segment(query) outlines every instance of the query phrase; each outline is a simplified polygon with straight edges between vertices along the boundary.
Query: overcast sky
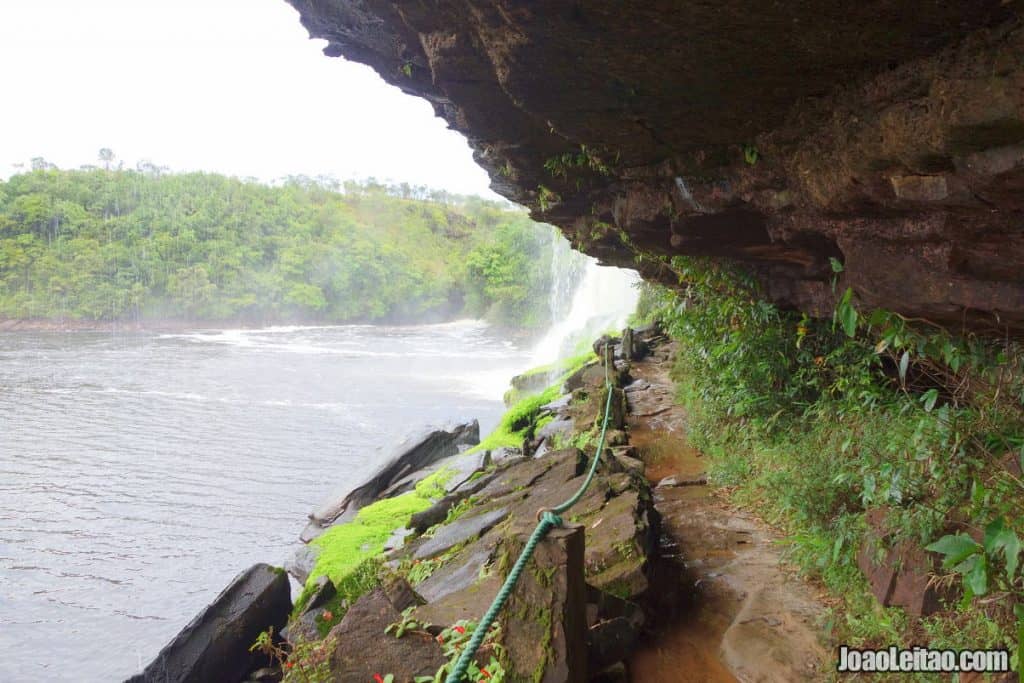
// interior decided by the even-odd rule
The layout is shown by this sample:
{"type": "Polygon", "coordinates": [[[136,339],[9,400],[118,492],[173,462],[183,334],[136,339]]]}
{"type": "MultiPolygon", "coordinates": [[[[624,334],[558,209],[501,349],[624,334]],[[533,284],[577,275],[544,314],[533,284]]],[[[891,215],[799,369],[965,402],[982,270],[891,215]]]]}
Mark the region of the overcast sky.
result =
{"type": "Polygon", "coordinates": [[[310,40],[295,11],[283,0],[0,0],[0,62],[3,66],[3,102],[0,106],[0,176],[7,177],[17,165],[39,155],[65,169],[97,162],[98,149],[109,146],[128,168],[144,159],[177,170],[204,170],[271,180],[288,174],[333,175],[341,179],[374,176],[466,193],[489,194],[486,174],[473,163],[467,143],[434,115],[429,105],[386,84],[368,67],[322,55],[323,41],[310,40]]]}

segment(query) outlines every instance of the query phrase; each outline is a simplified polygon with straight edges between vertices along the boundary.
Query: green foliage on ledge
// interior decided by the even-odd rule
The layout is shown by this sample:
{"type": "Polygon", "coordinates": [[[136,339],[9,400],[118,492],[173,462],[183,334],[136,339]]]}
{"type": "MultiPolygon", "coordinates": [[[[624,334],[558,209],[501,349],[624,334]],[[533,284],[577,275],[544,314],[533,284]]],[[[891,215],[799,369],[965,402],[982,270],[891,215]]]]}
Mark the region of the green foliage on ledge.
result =
{"type": "Polygon", "coordinates": [[[791,559],[827,585],[844,605],[829,618],[834,636],[851,647],[929,642],[938,647],[1018,647],[1018,624],[1024,625],[1024,581],[1018,560],[1019,538],[1024,537],[1024,483],[1013,471],[1024,459],[1024,354],[1016,344],[955,337],[942,330],[917,328],[893,313],[857,311],[855,292],[844,293],[834,320],[817,320],[761,302],[755,285],[740,273],[699,260],[675,259],[671,265],[687,287],[683,296],[647,285],[639,309],[641,319],[660,319],[679,346],[675,369],[681,403],[688,409],[690,442],[710,457],[712,481],[730,488],[734,501],[751,506],[787,533],[791,559]],[[855,559],[862,546],[882,552],[864,517],[868,510],[884,510],[891,535],[882,545],[908,540],[921,548],[948,536],[951,525],[993,538],[983,543],[944,540],[931,548],[948,554],[943,582],[966,589],[964,600],[925,620],[911,620],[898,608],[881,609],[868,591],[855,559]]]}
{"type": "Polygon", "coordinates": [[[502,204],[413,188],[347,182],[343,187],[298,176],[276,187],[213,174],[95,170],[67,171],[48,169],[17,175],[0,184],[0,317],[24,319],[236,321],[255,324],[274,322],[400,322],[445,320],[460,316],[483,317],[509,327],[541,327],[549,322],[545,294],[550,288],[550,258],[554,229],[533,223],[524,212],[502,204]]]}
{"type": "Polygon", "coordinates": [[[539,393],[521,398],[521,394],[514,389],[510,389],[506,396],[506,402],[511,397],[515,402],[505,413],[494,430],[468,452],[479,452],[506,447],[521,448],[525,439],[535,430],[542,426],[538,421],[541,407],[557,399],[561,394],[563,385],[569,376],[597,357],[591,350],[572,357],[528,370],[519,376],[524,377],[544,375],[557,378],[539,393]]]}
{"type": "Polygon", "coordinates": [[[321,551],[296,604],[295,613],[299,613],[308,599],[318,576],[327,575],[342,594],[342,587],[348,586],[361,589],[370,582],[369,564],[373,564],[383,550],[385,543],[395,530],[405,527],[413,514],[425,510],[444,495],[446,483],[456,474],[454,470],[442,468],[417,483],[413,491],[391,498],[382,499],[360,509],[352,521],[330,527],[320,536],[310,543],[321,551]]]}

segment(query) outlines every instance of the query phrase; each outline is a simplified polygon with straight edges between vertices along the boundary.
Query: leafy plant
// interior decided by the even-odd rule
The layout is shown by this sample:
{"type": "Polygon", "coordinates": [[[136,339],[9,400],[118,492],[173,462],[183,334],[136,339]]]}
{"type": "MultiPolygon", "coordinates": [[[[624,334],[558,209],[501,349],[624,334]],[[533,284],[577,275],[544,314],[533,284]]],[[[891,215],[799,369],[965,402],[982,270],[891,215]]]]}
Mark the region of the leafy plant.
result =
{"type": "Polygon", "coordinates": [[[543,185],[538,186],[538,202],[542,212],[545,212],[555,205],[561,202],[561,198],[559,194],[555,192],[543,185]]]}
{"type": "MultiPolygon", "coordinates": [[[[501,662],[505,650],[499,643],[501,632],[499,625],[494,624],[481,645],[477,657],[470,661],[466,674],[466,681],[487,681],[491,683],[505,683],[506,672],[501,662]],[[485,653],[490,659],[486,666],[480,667],[477,661],[480,653],[485,653]]],[[[416,683],[442,683],[454,667],[477,627],[476,621],[461,620],[440,633],[436,638],[443,650],[444,656],[448,658],[448,662],[441,666],[433,677],[423,676],[414,679],[416,683]]]]}
{"type": "Polygon", "coordinates": [[[386,627],[385,634],[393,634],[396,638],[401,639],[407,632],[424,630],[430,625],[413,619],[411,615],[416,606],[405,609],[401,616],[401,620],[386,627]]]}
{"type": "Polygon", "coordinates": [[[925,548],[944,556],[943,567],[964,577],[965,599],[988,594],[991,589],[997,587],[1012,592],[1021,577],[1019,571],[1019,560],[1022,547],[1021,540],[1015,532],[1006,526],[1004,518],[1000,517],[986,526],[983,540],[980,544],[967,534],[961,533],[946,535],[925,548]]]}

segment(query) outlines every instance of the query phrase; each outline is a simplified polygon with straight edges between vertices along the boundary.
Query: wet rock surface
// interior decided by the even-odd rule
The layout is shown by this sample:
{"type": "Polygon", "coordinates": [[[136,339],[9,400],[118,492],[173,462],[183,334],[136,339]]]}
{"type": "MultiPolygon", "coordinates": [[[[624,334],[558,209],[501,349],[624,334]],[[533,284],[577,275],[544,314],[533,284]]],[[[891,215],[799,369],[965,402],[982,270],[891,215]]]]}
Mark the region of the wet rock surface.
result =
{"type": "MultiPolygon", "coordinates": [[[[576,441],[586,446],[554,449],[547,445],[552,434],[542,436],[543,456],[526,457],[516,450],[501,458],[462,454],[432,463],[423,470],[432,472],[462,460],[466,467],[452,466],[461,481],[447,487],[448,493],[427,510],[412,516],[401,545],[388,543],[385,553],[387,571],[410,578],[402,590],[380,589],[359,599],[329,636],[334,680],[358,680],[369,673],[394,673],[397,681],[415,675],[432,675],[439,665],[437,643],[429,637],[462,621],[478,621],[489,608],[542,512],[573,498],[585,481],[596,449],[596,433],[607,397],[604,367],[594,364],[580,373],[576,390],[547,411],[573,430],[563,434],[576,440],[585,429],[592,435],[576,441]],[[387,659],[369,658],[371,644],[364,632],[377,633],[400,621],[406,607],[418,624],[403,639],[386,640],[387,659]]],[[[627,670],[622,661],[646,638],[648,620],[640,605],[646,600],[661,600],[651,589],[660,523],[643,450],[630,443],[629,409],[642,404],[652,383],[636,384],[628,395],[620,387],[631,380],[626,363],[618,363],[611,372],[614,383],[612,429],[593,481],[571,508],[561,514],[565,524],[541,541],[500,616],[502,645],[508,653],[507,665],[519,678],[552,682],[582,681],[599,674],[611,681],[627,670]]],[[[314,633],[320,608],[309,608],[293,622],[297,636],[314,633]]],[[[659,338],[656,329],[633,334],[633,345],[659,338]]],[[[409,472],[395,483],[423,476],[409,472]]]]}
{"type": "Polygon", "coordinates": [[[496,525],[509,516],[509,510],[504,507],[481,514],[462,518],[440,527],[433,536],[417,547],[414,553],[414,559],[419,560],[430,559],[447,551],[457,545],[476,538],[496,525]]]}
{"type": "Polygon", "coordinates": [[[824,610],[815,589],[786,570],[777,546],[777,535],[747,512],[730,507],[711,494],[705,478],[703,457],[685,442],[685,413],[671,402],[674,387],[668,375],[671,346],[659,345],[650,359],[633,365],[632,372],[650,384],[646,390],[629,392],[631,441],[645,462],[648,479],[665,483],[654,489],[654,504],[661,517],[660,559],[648,574],[652,595],[659,595],[656,610],[660,624],[629,661],[632,680],[715,681],[821,681],[829,667],[817,620],[824,610]]]}
{"type": "Polygon", "coordinates": [[[129,683],[202,683],[208,681],[222,681],[232,683],[245,679],[248,673],[270,664],[266,657],[249,652],[249,648],[261,632],[271,627],[278,633],[285,624],[292,607],[288,579],[284,571],[261,563],[239,574],[223,592],[173,639],[141,673],[129,679],[129,683]]]}
{"type": "Polygon", "coordinates": [[[413,631],[400,638],[384,634],[389,625],[401,622],[401,613],[408,605],[401,603],[395,606],[383,589],[376,589],[356,601],[339,624],[332,629],[328,637],[332,642],[330,661],[332,680],[338,683],[363,683],[374,680],[374,674],[392,673],[397,681],[411,681],[417,676],[432,676],[445,662],[441,648],[430,634],[422,631],[413,631]]]}
{"type": "Polygon", "coordinates": [[[474,421],[444,428],[431,428],[407,439],[397,446],[382,466],[363,484],[353,489],[343,496],[333,498],[319,506],[310,516],[310,522],[300,536],[306,543],[320,535],[327,526],[353,518],[359,509],[382,497],[394,496],[411,489],[417,479],[408,476],[418,472],[425,477],[424,469],[440,460],[456,455],[461,448],[479,443],[480,438],[478,421],[474,421]]]}
{"type": "Polygon", "coordinates": [[[598,2],[583,4],[445,1],[413,8],[391,0],[331,3],[291,0],[313,36],[329,41],[325,53],[367,63],[395,87],[428,100],[451,127],[465,134],[498,193],[530,207],[538,219],[558,225],[575,244],[608,263],[639,267],[646,278],[677,285],[676,275],[653,256],[705,256],[742,263],[774,302],[829,316],[838,293],[853,286],[865,307],[879,306],[959,327],[1024,329],[1024,242],[1017,228],[1024,180],[1024,97],[1019,88],[1024,40],[1016,2],[937,0],[924,7],[911,0],[879,0],[863,3],[727,0],[718,3],[598,2]],[[832,257],[845,264],[837,288],[832,288],[832,257]]]}

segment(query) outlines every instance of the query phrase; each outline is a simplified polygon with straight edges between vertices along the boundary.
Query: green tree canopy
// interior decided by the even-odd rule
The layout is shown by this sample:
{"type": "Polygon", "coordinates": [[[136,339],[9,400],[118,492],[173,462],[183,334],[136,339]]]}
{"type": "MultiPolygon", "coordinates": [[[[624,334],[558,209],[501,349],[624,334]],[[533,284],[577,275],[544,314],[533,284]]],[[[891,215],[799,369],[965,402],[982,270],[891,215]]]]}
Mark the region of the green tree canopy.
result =
{"type": "MultiPolygon", "coordinates": [[[[526,214],[512,206],[404,185],[392,189],[372,181],[361,183],[292,177],[278,187],[204,173],[170,174],[151,164],[137,170],[92,169],[65,171],[43,166],[0,183],[0,317],[103,320],[175,319],[258,323],[283,321],[388,322],[442,320],[462,316],[484,317],[504,325],[529,328],[547,323],[546,293],[550,286],[550,258],[554,229],[531,222],[526,214]]],[[[100,158],[109,165],[113,153],[100,158]]]]}

